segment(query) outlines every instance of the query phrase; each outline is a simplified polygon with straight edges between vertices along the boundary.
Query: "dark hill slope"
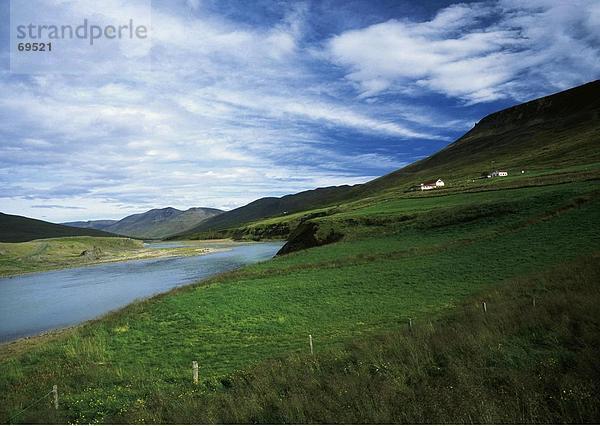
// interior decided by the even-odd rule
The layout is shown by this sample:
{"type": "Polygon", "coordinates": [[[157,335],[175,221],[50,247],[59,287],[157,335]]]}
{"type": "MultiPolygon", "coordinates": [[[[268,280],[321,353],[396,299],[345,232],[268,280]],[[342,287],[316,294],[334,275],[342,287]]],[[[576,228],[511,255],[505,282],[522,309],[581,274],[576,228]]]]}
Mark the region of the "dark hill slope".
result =
{"type": "Polygon", "coordinates": [[[26,217],[0,213],[0,242],[23,242],[38,239],[61,237],[76,236],[116,237],[117,235],[107,232],[94,229],[79,228],[56,224],[26,217]]]}
{"type": "Polygon", "coordinates": [[[453,178],[475,177],[483,171],[488,171],[492,168],[522,170],[542,170],[548,168],[559,168],[600,161],[600,80],[516,106],[486,116],[472,129],[456,141],[429,157],[363,185],[358,191],[363,194],[400,185],[418,184],[425,179],[449,176],[453,178]]]}
{"type": "Polygon", "coordinates": [[[346,200],[352,193],[354,187],[346,185],[344,186],[320,188],[278,198],[274,197],[266,197],[252,202],[247,205],[224,213],[218,216],[209,219],[185,233],[185,235],[215,230],[219,230],[237,226],[241,224],[263,218],[288,214],[335,203],[346,200]]]}
{"type": "Polygon", "coordinates": [[[264,198],[206,221],[184,234],[190,236],[204,232],[232,228],[258,219],[307,210],[359,199],[387,190],[402,191],[425,180],[440,177],[449,182],[475,178],[491,168],[509,169],[512,174],[525,170],[539,172],[545,170],[600,162],[600,118],[600,81],[595,81],[584,85],[518,105],[486,116],[472,129],[459,139],[433,155],[380,178],[361,185],[321,188],[279,198],[264,198]]]}
{"type": "Polygon", "coordinates": [[[116,220],[93,220],[89,221],[82,221],[70,222],[62,223],[63,225],[82,228],[86,228],[97,229],[102,230],[111,225],[119,221],[116,220]]]}

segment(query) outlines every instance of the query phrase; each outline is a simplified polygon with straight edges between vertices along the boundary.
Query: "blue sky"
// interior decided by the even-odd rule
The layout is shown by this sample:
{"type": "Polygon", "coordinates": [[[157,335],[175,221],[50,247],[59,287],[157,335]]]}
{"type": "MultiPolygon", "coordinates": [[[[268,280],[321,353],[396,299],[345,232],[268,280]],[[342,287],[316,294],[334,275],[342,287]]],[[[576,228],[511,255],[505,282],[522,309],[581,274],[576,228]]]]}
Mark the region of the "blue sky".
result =
{"type": "MultiPolygon", "coordinates": [[[[322,186],[360,183],[389,172],[435,152],[472,127],[480,118],[499,109],[596,79],[600,74],[600,2],[593,0],[552,1],[546,0],[504,0],[462,3],[443,1],[293,1],[186,0],[152,1],[152,70],[120,72],[118,68],[100,73],[68,74],[64,73],[14,74],[9,71],[9,1],[0,0],[0,211],[54,221],[118,218],[152,208],[205,206],[230,209],[264,196],[278,196],[322,186]]],[[[135,1],[107,0],[101,4],[115,16],[135,15],[135,1]]],[[[38,10],[42,17],[63,0],[47,0],[48,10],[38,10]]]]}

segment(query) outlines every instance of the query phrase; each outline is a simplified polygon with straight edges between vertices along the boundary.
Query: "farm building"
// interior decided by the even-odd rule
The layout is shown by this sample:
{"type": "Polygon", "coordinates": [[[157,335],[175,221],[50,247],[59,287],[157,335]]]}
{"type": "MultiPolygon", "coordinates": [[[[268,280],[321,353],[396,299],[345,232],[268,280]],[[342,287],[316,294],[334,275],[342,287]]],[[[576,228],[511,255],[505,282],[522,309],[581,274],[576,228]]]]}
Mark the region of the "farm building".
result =
{"type": "Polygon", "coordinates": [[[495,170],[496,171],[488,172],[482,172],[480,176],[480,179],[486,178],[503,177],[508,176],[508,172],[507,171],[495,170]]]}
{"type": "Polygon", "coordinates": [[[442,187],[445,185],[443,181],[444,180],[439,179],[426,182],[420,184],[420,187],[421,191],[426,190],[436,189],[437,188],[442,187]]]}

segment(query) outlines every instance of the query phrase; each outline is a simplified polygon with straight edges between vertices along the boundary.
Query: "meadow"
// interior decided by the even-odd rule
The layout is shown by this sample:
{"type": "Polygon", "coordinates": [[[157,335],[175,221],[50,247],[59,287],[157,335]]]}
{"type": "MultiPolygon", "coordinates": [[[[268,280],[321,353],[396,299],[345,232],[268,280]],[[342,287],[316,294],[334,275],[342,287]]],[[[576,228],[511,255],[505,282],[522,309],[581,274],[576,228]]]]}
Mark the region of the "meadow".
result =
{"type": "Polygon", "coordinates": [[[597,382],[589,364],[590,346],[598,337],[598,325],[593,316],[598,294],[592,284],[597,276],[597,253],[600,245],[598,180],[469,193],[441,193],[402,199],[380,198],[348,208],[333,208],[310,219],[324,233],[333,228],[343,236],[339,242],[285,255],[138,303],[80,327],[0,347],[0,422],[138,423],[217,422],[452,422],[593,421],[598,413],[593,404],[597,382]],[[573,376],[547,378],[551,391],[546,395],[559,395],[565,380],[572,380],[570,402],[560,418],[560,403],[544,400],[538,382],[527,383],[538,376],[533,366],[549,376],[572,367],[573,376]],[[502,319],[496,307],[497,321],[474,321],[481,298],[502,300],[502,319]],[[55,411],[47,398],[30,410],[20,411],[57,384],[61,390],[60,410],[55,411]],[[529,316],[516,316],[538,291],[542,307],[529,316]],[[572,328],[581,327],[580,344],[585,350],[562,341],[572,328]],[[191,361],[200,362],[200,385],[191,382],[191,361]],[[458,400],[462,395],[483,405],[464,410],[458,400]],[[315,358],[308,356],[308,334],[314,337],[315,358]],[[562,301],[564,293],[580,302],[579,309],[562,301]],[[557,273],[538,274],[558,264],[565,264],[557,273]],[[415,323],[415,334],[406,334],[409,318],[415,323]],[[522,406],[530,395],[535,395],[531,407],[522,406]],[[495,380],[507,393],[496,394],[495,380]]]}

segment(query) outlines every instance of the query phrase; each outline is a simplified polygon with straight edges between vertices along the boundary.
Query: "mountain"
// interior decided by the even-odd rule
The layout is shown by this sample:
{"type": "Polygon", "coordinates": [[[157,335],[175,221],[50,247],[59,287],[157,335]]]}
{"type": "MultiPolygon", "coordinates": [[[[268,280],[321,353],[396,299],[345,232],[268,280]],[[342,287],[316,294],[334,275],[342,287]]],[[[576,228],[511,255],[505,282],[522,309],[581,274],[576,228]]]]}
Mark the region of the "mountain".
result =
{"type": "Polygon", "coordinates": [[[116,235],[101,230],[72,227],[29,218],[21,216],[0,213],[0,242],[23,242],[38,239],[73,236],[86,236],[115,237],[116,235]]]}
{"type": "Polygon", "coordinates": [[[70,222],[62,223],[63,225],[82,228],[86,228],[102,230],[109,226],[118,222],[118,220],[92,220],[90,221],[82,221],[70,222]]]}
{"type": "Polygon", "coordinates": [[[496,168],[510,169],[513,174],[525,169],[530,175],[554,167],[562,168],[600,160],[600,151],[597,144],[590,143],[590,139],[600,141],[600,81],[595,81],[584,85],[525,103],[488,115],[463,136],[440,151],[427,158],[377,179],[361,185],[320,188],[278,198],[263,198],[205,221],[178,237],[183,238],[213,231],[234,228],[246,223],[266,218],[334,205],[343,202],[362,199],[384,191],[403,191],[426,180],[442,177],[452,184],[479,177],[481,172],[496,168]]]}
{"type": "Polygon", "coordinates": [[[493,168],[510,169],[514,172],[541,172],[546,169],[561,168],[600,161],[600,151],[597,146],[600,140],[600,82],[598,80],[571,89],[525,103],[488,115],[477,123],[474,128],[439,152],[392,173],[362,185],[357,192],[363,196],[371,192],[403,185],[418,184],[424,180],[446,176],[458,181],[479,176],[484,171],[489,171],[493,168]]]}
{"type": "Polygon", "coordinates": [[[224,212],[222,210],[210,208],[193,208],[183,211],[170,207],[159,209],[153,209],[144,213],[128,216],[115,223],[102,228],[106,231],[137,238],[141,238],[156,239],[161,238],[190,229],[205,220],[224,212]]]}

